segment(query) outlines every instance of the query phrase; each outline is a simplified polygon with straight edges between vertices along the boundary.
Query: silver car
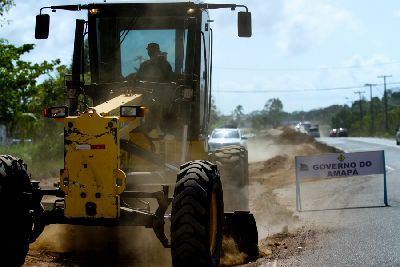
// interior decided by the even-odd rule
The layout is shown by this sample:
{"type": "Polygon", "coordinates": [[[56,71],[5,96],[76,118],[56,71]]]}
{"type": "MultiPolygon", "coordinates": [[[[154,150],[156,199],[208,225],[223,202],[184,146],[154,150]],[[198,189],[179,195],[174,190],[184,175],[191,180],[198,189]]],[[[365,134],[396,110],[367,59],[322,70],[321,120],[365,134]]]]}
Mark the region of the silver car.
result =
{"type": "Polygon", "coordinates": [[[208,141],[209,151],[214,151],[225,146],[235,145],[239,145],[245,147],[247,150],[247,146],[246,141],[247,137],[242,136],[242,134],[240,130],[235,128],[216,128],[212,133],[208,141]]]}

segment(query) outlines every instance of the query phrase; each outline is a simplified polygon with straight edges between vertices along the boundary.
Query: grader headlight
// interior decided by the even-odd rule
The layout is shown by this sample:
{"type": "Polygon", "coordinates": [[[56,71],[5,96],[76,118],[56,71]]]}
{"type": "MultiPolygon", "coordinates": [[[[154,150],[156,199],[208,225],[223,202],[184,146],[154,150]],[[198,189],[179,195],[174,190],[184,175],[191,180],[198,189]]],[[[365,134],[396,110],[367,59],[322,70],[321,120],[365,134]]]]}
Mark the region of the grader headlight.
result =
{"type": "Polygon", "coordinates": [[[120,116],[123,117],[144,117],[145,109],[145,107],[141,106],[121,106],[120,109],[120,116]]]}
{"type": "Polygon", "coordinates": [[[64,118],[68,116],[68,107],[66,106],[56,106],[58,107],[53,107],[45,108],[44,111],[44,117],[49,118],[64,118]]]}
{"type": "Polygon", "coordinates": [[[89,9],[89,14],[92,15],[97,15],[99,13],[99,9],[97,8],[91,8],[93,9],[89,9]]]}

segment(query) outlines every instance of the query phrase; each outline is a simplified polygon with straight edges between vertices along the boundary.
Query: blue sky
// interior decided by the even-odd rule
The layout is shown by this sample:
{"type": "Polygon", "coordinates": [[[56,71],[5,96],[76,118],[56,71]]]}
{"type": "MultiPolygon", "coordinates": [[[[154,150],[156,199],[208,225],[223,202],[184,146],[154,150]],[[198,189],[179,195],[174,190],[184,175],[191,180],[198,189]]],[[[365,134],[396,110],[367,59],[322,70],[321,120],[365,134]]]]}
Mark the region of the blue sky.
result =
{"type": "MultiPolygon", "coordinates": [[[[400,2],[395,0],[279,0],[213,1],[208,3],[222,3],[226,2],[247,5],[252,13],[253,25],[253,38],[238,38],[236,30],[236,13],[229,10],[211,11],[212,26],[214,33],[214,50],[213,95],[219,110],[227,115],[238,105],[242,105],[246,113],[262,109],[269,98],[278,98],[282,101],[285,111],[306,111],[335,104],[349,104],[360,96],[355,91],[365,91],[364,97],[369,99],[369,88],[361,87],[367,83],[379,84],[373,89],[373,96],[383,96],[383,79],[376,77],[380,75],[393,75],[387,79],[389,89],[400,88],[400,2]],[[332,90],[320,90],[332,88],[347,88],[332,90]]],[[[25,58],[36,62],[60,58],[65,65],[70,63],[72,53],[75,17],[85,17],[85,12],[59,12],[51,14],[51,27],[49,40],[34,40],[34,31],[35,17],[41,7],[50,5],[80,3],[85,3],[89,1],[28,1],[16,0],[16,6],[5,16],[12,21],[0,29],[0,38],[7,38],[12,44],[35,43],[37,48],[25,58]]]]}

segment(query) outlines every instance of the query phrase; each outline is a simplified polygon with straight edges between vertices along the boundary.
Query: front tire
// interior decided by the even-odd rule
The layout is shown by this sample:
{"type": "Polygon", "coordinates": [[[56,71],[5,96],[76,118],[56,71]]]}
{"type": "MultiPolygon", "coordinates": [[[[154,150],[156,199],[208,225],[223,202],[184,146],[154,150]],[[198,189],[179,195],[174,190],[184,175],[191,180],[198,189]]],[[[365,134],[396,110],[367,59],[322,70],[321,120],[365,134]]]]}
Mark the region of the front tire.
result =
{"type": "Polygon", "coordinates": [[[223,195],[221,183],[216,165],[206,161],[197,160],[189,162],[181,166],[181,170],[178,174],[172,205],[171,222],[171,245],[172,263],[174,267],[214,267],[219,266],[224,215],[223,206],[223,195]]]}
{"type": "Polygon", "coordinates": [[[0,155],[0,237],[0,266],[20,266],[25,262],[25,258],[28,252],[33,223],[31,204],[33,190],[27,170],[26,166],[21,159],[7,155],[0,155]]]}

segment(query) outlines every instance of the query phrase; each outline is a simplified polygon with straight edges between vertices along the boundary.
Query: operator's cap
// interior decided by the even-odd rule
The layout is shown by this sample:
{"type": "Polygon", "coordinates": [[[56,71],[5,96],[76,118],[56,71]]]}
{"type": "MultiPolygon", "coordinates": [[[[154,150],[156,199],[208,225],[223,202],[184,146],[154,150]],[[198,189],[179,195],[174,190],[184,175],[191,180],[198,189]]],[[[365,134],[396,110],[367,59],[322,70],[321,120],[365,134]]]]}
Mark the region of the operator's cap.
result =
{"type": "Polygon", "coordinates": [[[160,51],[160,49],[159,44],[155,43],[149,43],[147,47],[147,50],[154,51],[160,51]]]}

